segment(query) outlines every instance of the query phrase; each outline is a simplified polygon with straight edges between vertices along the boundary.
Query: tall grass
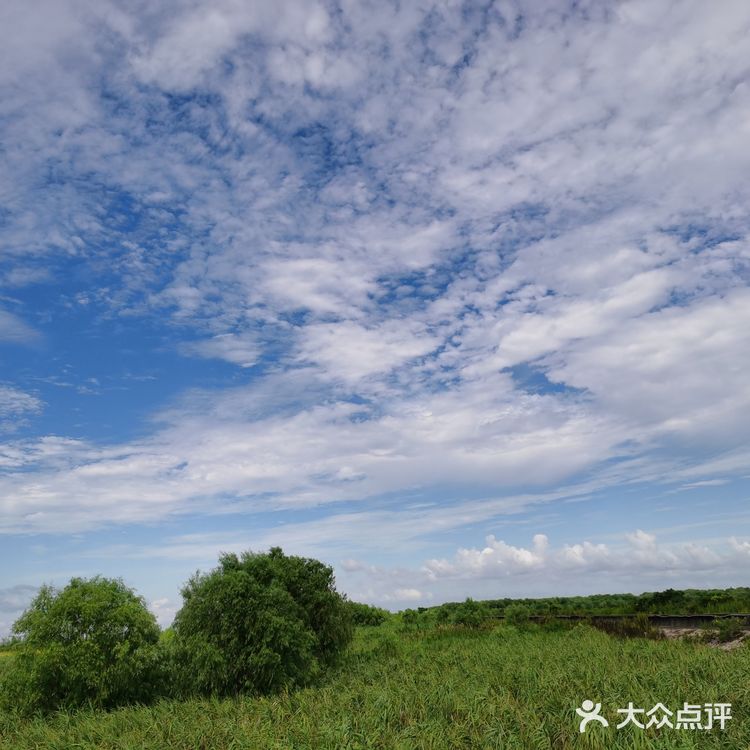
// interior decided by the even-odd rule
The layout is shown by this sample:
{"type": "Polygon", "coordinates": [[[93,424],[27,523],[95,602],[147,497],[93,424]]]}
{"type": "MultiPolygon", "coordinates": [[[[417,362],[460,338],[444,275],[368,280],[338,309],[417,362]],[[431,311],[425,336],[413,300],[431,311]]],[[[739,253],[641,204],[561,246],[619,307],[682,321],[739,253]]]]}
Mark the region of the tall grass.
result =
{"type": "Polygon", "coordinates": [[[376,628],[360,628],[342,666],[322,684],[289,694],[260,699],[169,701],[105,713],[90,711],[59,714],[48,719],[23,720],[12,715],[0,716],[0,747],[14,750],[35,749],[201,750],[318,749],[324,750],[490,748],[509,750],[583,748],[750,748],[750,648],[727,653],[699,644],[639,639],[621,640],[584,626],[552,631],[533,626],[523,629],[504,626],[476,631],[451,628],[405,631],[389,624],[376,628]],[[732,702],[734,717],[724,732],[712,731],[613,729],[621,718],[615,711],[629,702],[648,708],[660,702],[675,709],[684,703],[732,702]],[[591,727],[580,735],[575,709],[586,697],[600,702],[612,728],[591,727]]]}

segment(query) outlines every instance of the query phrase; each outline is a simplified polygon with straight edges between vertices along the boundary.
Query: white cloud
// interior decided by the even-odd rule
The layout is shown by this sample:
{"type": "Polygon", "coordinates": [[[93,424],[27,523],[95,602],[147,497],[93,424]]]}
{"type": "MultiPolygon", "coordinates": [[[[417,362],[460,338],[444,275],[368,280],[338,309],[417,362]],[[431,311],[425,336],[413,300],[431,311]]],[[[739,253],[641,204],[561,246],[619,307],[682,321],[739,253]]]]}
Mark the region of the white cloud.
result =
{"type": "MultiPolygon", "coordinates": [[[[181,3],[127,8],[72,0],[44,4],[4,3],[0,20],[3,145],[2,284],[20,289],[44,266],[53,281],[73,259],[93,281],[76,299],[108,316],[160,318],[179,352],[258,368],[250,385],[215,393],[192,391],[150,423],[144,438],[107,445],[47,435],[0,446],[0,516],[5,532],[76,530],[161,519],[174,513],[285,509],[359,500],[368,514],[331,513],[316,525],[291,524],[287,538],[343,537],[347,523],[395,528],[402,540],[414,518],[433,532],[565,495],[563,484],[583,476],[596,487],[640,481],[698,482],[748,473],[750,315],[748,222],[750,9],[744,4],[634,2],[577,10],[542,6],[525,8],[523,20],[506,5],[481,15],[459,6],[342,4],[336,13],[318,3],[181,3]],[[384,520],[376,501],[388,493],[426,492],[455,482],[492,501],[467,503],[461,495],[445,509],[384,520]],[[538,387],[501,368],[524,366],[543,383],[538,387]]],[[[494,540],[481,550],[465,550],[460,564],[480,570],[543,570],[553,552],[537,544],[525,549],[494,540]]],[[[583,541],[558,551],[562,570],[622,562],[611,548],[583,541]]],[[[3,298],[0,340],[26,344],[35,337],[24,308],[3,298]]],[[[688,549],[670,550],[641,541],[629,551],[662,565],[697,564],[688,549]]],[[[35,396],[13,391],[4,401],[14,415],[39,411],[35,396]]]]}
{"type": "Polygon", "coordinates": [[[715,479],[709,479],[692,482],[683,485],[679,488],[680,490],[689,489],[697,489],[705,487],[713,487],[728,484],[729,480],[725,479],[717,478],[715,479]]]}
{"type": "MultiPolygon", "coordinates": [[[[167,88],[188,89],[202,81],[203,74],[210,72],[243,38],[254,34],[271,39],[281,45],[293,39],[305,46],[319,44],[328,38],[329,15],[321,4],[286,0],[273,6],[258,2],[246,3],[233,0],[223,0],[208,7],[197,5],[168,20],[164,31],[161,35],[133,58],[133,66],[137,74],[144,80],[167,88]]],[[[310,60],[307,71],[314,72],[315,66],[310,60]]],[[[303,75],[300,84],[307,79],[303,75]]]]}
{"type": "MultiPolygon", "coordinates": [[[[0,385],[0,431],[14,431],[26,423],[28,417],[41,412],[43,408],[43,403],[38,397],[10,386],[0,385]]],[[[0,466],[3,460],[0,453],[0,466]]]]}
{"type": "Polygon", "coordinates": [[[417,602],[431,599],[431,595],[414,588],[398,588],[391,594],[384,597],[384,601],[403,602],[417,602]]]}
{"type": "Polygon", "coordinates": [[[18,266],[10,269],[0,281],[0,285],[14,287],[21,287],[32,284],[42,282],[46,282],[51,280],[49,269],[45,268],[18,266]]]}
{"type": "Polygon", "coordinates": [[[641,428],[680,434],[713,442],[718,433],[729,439],[746,436],[745,416],[750,409],[750,391],[745,374],[750,367],[750,296],[746,289],[736,289],[723,296],[712,296],[689,305],[663,309],[643,316],[609,335],[576,344],[565,354],[565,361],[551,367],[548,374],[553,380],[589,390],[607,410],[637,419],[641,428]]]}
{"type": "MultiPolygon", "coordinates": [[[[444,578],[474,579],[481,578],[503,578],[521,576],[534,576],[552,581],[572,574],[579,575],[615,574],[637,579],[643,575],[657,573],[662,576],[677,573],[684,575],[717,570],[725,572],[738,562],[738,556],[732,552],[723,554],[707,546],[688,542],[659,544],[655,535],[639,529],[625,535],[625,544],[610,545],[586,541],[557,548],[550,547],[547,537],[541,534],[534,536],[532,548],[514,547],[489,535],[485,549],[459,549],[453,560],[439,559],[427,561],[423,569],[430,580],[438,581],[444,578]]],[[[740,546],[735,542],[734,551],[740,551],[740,546]]]]}
{"type": "Polygon", "coordinates": [[[169,627],[181,605],[176,603],[165,597],[152,600],[148,604],[149,608],[156,618],[159,625],[163,628],[169,627]]]}
{"type": "Polygon", "coordinates": [[[194,342],[185,345],[181,348],[188,354],[194,354],[202,357],[222,359],[244,368],[253,367],[261,353],[260,349],[255,342],[245,337],[230,333],[216,335],[210,339],[194,342]]]}
{"type": "Polygon", "coordinates": [[[38,339],[39,334],[30,326],[15,315],[0,309],[0,341],[4,341],[24,344],[31,343],[38,339]]]}
{"type": "Polygon", "coordinates": [[[40,411],[42,407],[42,403],[37,397],[22,391],[16,388],[3,385],[0,385],[0,418],[4,418],[16,416],[28,413],[36,413],[40,411]]]}
{"type": "Polygon", "coordinates": [[[13,623],[18,619],[31,602],[38,590],[38,587],[27,585],[16,585],[8,588],[0,589],[0,639],[10,634],[13,623]]]}
{"type": "Polygon", "coordinates": [[[319,324],[306,327],[304,340],[300,345],[300,355],[303,360],[318,363],[334,379],[340,378],[354,386],[362,379],[375,374],[386,375],[399,366],[411,360],[427,355],[439,345],[439,340],[417,326],[395,320],[386,322],[375,327],[366,327],[352,323],[319,324]]]}
{"type": "Polygon", "coordinates": [[[545,555],[549,541],[545,535],[539,534],[534,537],[532,549],[514,547],[496,539],[491,534],[487,539],[487,546],[481,550],[471,549],[460,549],[457,553],[455,562],[433,560],[426,564],[430,574],[437,577],[441,575],[451,575],[458,571],[464,571],[471,574],[482,575],[494,570],[501,570],[513,573],[523,572],[542,567],[545,562],[545,555]]]}
{"type": "Polygon", "coordinates": [[[746,555],[750,556],[750,541],[741,541],[733,537],[730,540],[731,547],[734,551],[742,555],[746,555]]]}
{"type": "Polygon", "coordinates": [[[4,589],[0,589],[0,610],[3,614],[19,612],[26,608],[33,598],[37,591],[37,587],[26,585],[17,585],[12,587],[4,589]]]}

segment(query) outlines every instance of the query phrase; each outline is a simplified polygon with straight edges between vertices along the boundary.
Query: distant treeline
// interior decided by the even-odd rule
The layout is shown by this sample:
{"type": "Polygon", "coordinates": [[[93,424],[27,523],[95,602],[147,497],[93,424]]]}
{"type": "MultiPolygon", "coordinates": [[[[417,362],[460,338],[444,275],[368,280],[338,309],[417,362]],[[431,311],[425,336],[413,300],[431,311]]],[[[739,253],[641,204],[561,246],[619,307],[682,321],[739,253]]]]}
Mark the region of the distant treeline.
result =
{"type": "MultiPolygon", "coordinates": [[[[481,604],[485,606],[490,616],[505,616],[508,608],[514,613],[520,605],[532,616],[545,615],[642,614],[716,614],[736,612],[750,612],[750,588],[739,587],[726,589],[691,589],[681,590],[669,589],[657,592],[648,592],[640,594],[602,594],[586,596],[484,600],[481,604]]],[[[418,609],[421,613],[445,609],[449,610],[461,607],[463,603],[447,603],[436,607],[418,609]]]]}

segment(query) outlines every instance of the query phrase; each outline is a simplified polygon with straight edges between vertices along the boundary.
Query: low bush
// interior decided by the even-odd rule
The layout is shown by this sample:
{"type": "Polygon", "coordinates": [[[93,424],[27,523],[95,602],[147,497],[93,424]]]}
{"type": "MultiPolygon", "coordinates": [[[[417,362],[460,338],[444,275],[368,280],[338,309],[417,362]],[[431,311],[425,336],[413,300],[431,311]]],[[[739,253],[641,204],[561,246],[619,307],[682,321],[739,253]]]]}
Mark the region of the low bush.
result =
{"type": "Polygon", "coordinates": [[[526,606],[521,604],[513,604],[506,607],[504,611],[504,616],[506,623],[516,626],[522,625],[528,623],[530,619],[531,613],[530,609],[526,606]]]}
{"type": "Polygon", "coordinates": [[[490,611],[487,605],[483,602],[476,601],[468,597],[463,603],[454,607],[450,615],[450,621],[452,624],[471,628],[479,628],[490,619],[490,611]]]}
{"type": "Polygon", "coordinates": [[[417,627],[420,622],[420,615],[418,611],[414,609],[407,609],[400,612],[401,622],[403,627],[408,629],[417,627]]]}
{"type": "Polygon", "coordinates": [[[740,621],[732,618],[724,618],[716,621],[717,637],[720,643],[724,643],[736,640],[742,636],[745,631],[740,621]]]}
{"type": "Polygon", "coordinates": [[[456,605],[443,604],[435,610],[435,621],[438,626],[444,626],[450,624],[452,612],[456,605]]]}
{"type": "Polygon", "coordinates": [[[352,622],[355,626],[378,626],[384,623],[391,617],[391,613],[387,610],[359,602],[347,601],[346,605],[350,615],[352,622]]]}
{"type": "Polygon", "coordinates": [[[623,638],[638,638],[661,639],[664,635],[662,631],[651,624],[647,614],[640,613],[634,617],[619,619],[593,619],[589,622],[596,628],[615,636],[623,638]]]}
{"type": "Polygon", "coordinates": [[[709,643],[726,643],[737,640],[743,636],[746,631],[741,622],[733,618],[721,618],[713,621],[710,625],[706,626],[700,640],[709,643]]]}

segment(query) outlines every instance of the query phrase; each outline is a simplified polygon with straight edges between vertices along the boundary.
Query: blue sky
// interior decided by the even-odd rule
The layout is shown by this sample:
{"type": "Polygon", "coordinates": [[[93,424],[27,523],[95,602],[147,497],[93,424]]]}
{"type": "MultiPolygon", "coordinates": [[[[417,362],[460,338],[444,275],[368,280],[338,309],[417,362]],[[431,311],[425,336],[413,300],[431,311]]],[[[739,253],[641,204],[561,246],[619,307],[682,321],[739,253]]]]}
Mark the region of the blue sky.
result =
{"type": "Polygon", "coordinates": [[[594,3],[430,2],[131,2],[59,0],[29,4],[10,0],[0,8],[0,630],[5,632],[42,581],[60,585],[73,575],[116,574],[142,593],[164,624],[179,606],[179,587],[195,569],[212,567],[220,551],[281,547],[329,561],[348,595],[395,609],[459,598],[742,585],[750,572],[750,244],[750,83],[750,9],[745,3],[655,2],[594,3]]]}

